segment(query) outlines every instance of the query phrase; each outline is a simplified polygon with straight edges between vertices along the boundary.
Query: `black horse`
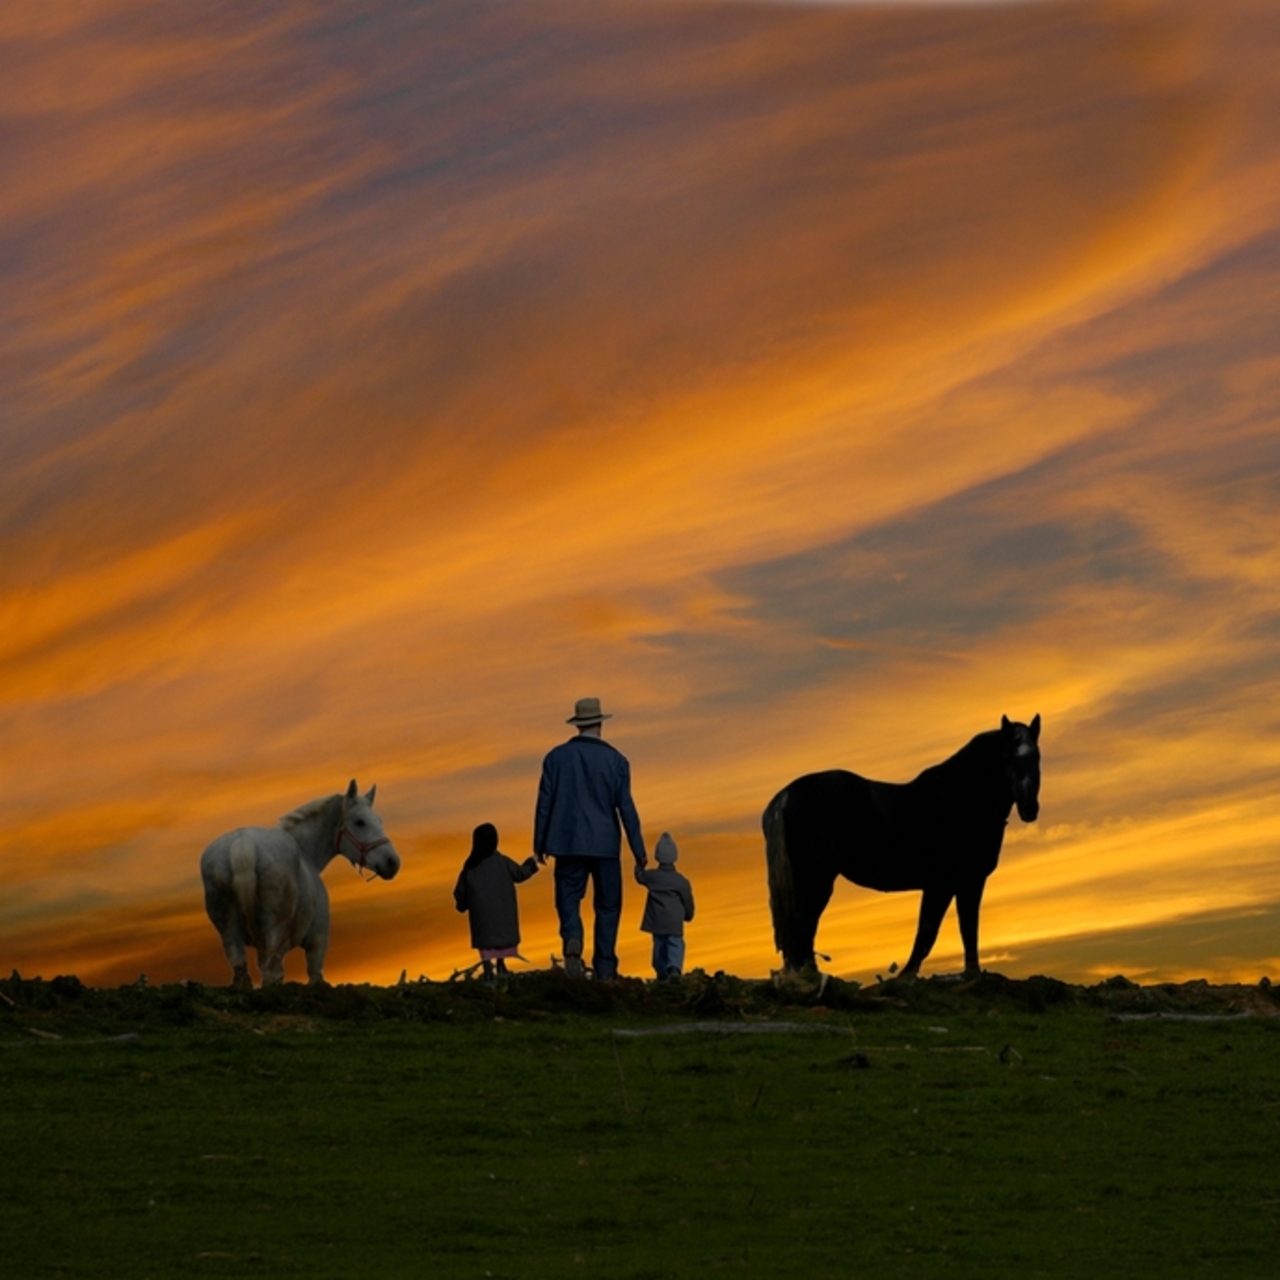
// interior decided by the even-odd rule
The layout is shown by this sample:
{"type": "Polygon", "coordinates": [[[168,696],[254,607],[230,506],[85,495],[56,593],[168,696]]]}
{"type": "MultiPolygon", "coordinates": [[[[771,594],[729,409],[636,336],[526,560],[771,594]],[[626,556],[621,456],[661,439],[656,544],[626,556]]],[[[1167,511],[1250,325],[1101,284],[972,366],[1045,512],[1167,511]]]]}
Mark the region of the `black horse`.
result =
{"type": "Polygon", "coordinates": [[[1024,823],[1038,816],[1040,715],[1028,725],[1002,718],[1000,729],[981,733],[951,757],[903,785],[874,781],[841,769],[802,776],[778,793],[768,805],[763,817],[775,943],[788,970],[815,967],[814,943],[819,920],[830,898],[837,875],[881,892],[923,890],[917,937],[903,974],[915,975],[932,948],[949,905],[956,899],[967,973],[979,972],[978,919],[985,882],[996,867],[1011,807],[1015,804],[1024,823]]]}

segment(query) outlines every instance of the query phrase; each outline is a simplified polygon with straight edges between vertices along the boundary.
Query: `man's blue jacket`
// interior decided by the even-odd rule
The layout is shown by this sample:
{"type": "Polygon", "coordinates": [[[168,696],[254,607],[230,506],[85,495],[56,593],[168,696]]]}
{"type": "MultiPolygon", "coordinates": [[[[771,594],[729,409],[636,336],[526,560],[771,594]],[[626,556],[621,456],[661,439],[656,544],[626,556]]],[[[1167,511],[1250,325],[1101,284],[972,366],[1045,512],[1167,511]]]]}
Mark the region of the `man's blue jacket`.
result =
{"type": "Polygon", "coordinates": [[[620,821],[634,856],[647,859],[639,818],[631,796],[629,764],[623,754],[599,737],[579,735],[552,750],[544,759],[536,809],[533,846],[536,854],[618,858],[621,851],[620,821]]]}

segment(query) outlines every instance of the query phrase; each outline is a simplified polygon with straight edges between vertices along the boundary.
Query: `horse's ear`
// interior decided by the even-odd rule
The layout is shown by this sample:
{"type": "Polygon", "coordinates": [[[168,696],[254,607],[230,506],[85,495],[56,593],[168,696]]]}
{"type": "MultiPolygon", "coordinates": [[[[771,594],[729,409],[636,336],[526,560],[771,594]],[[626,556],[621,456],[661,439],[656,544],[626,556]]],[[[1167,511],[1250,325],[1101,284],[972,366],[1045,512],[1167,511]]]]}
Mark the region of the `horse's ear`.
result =
{"type": "Polygon", "coordinates": [[[357,798],[358,794],[358,789],[356,780],[352,779],[347,790],[346,795],[346,800],[353,800],[357,798]]]}
{"type": "Polygon", "coordinates": [[[1038,741],[1041,727],[1041,718],[1038,712],[1029,726],[1033,740],[1038,741]]]}
{"type": "Polygon", "coordinates": [[[376,794],[376,785],[375,783],[365,797],[366,803],[372,808],[376,794]]]}
{"type": "Polygon", "coordinates": [[[1011,726],[1011,723],[1006,715],[1002,715],[1001,722],[1001,731],[1007,734],[1011,726]]]}

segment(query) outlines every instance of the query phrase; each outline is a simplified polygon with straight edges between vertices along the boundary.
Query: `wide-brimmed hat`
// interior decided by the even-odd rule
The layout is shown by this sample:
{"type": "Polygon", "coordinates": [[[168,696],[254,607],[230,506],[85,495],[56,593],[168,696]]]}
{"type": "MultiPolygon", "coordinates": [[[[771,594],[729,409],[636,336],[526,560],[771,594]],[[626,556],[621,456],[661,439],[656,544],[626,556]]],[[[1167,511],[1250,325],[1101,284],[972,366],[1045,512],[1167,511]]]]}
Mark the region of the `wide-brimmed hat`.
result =
{"type": "Polygon", "coordinates": [[[574,715],[567,719],[566,723],[580,726],[584,725],[597,724],[611,717],[611,713],[602,713],[599,697],[587,697],[576,700],[574,715]]]}

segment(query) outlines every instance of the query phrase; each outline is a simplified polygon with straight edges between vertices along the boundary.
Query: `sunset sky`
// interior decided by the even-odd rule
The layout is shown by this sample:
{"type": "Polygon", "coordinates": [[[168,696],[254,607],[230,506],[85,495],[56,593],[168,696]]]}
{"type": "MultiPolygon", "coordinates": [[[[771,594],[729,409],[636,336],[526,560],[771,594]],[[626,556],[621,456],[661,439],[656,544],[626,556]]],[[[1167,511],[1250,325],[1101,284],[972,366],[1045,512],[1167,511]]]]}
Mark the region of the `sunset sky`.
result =
{"type": "MultiPolygon", "coordinates": [[[[0,763],[7,781],[0,845],[0,970],[104,982],[230,979],[199,888],[199,852],[229,827],[268,824],[307,799],[370,784],[405,867],[395,882],[364,885],[345,861],[332,865],[331,981],[442,977],[475,958],[450,894],[474,824],[494,821],[508,855],[527,856],[540,762],[581,695],[603,699],[650,843],[669,829],[699,900],[687,963],[761,977],[775,966],[758,817],[771,795],[801,772],[838,766],[902,782],[1008,716],[1044,718],[1041,820],[1012,824],[983,912],[983,962],[1010,975],[1280,978],[1280,14],[1274,0],[821,4],[712,0],[342,0],[278,5],[73,0],[7,6],[0,21],[0,763]]],[[[864,979],[908,954],[919,900],[840,884],[817,939],[834,972],[864,979]]],[[[540,966],[558,949],[549,872],[520,888],[525,955],[540,966]]],[[[620,947],[623,972],[647,972],[641,891],[628,887],[620,947]]],[[[925,972],[960,966],[953,917],[925,972]]]]}

